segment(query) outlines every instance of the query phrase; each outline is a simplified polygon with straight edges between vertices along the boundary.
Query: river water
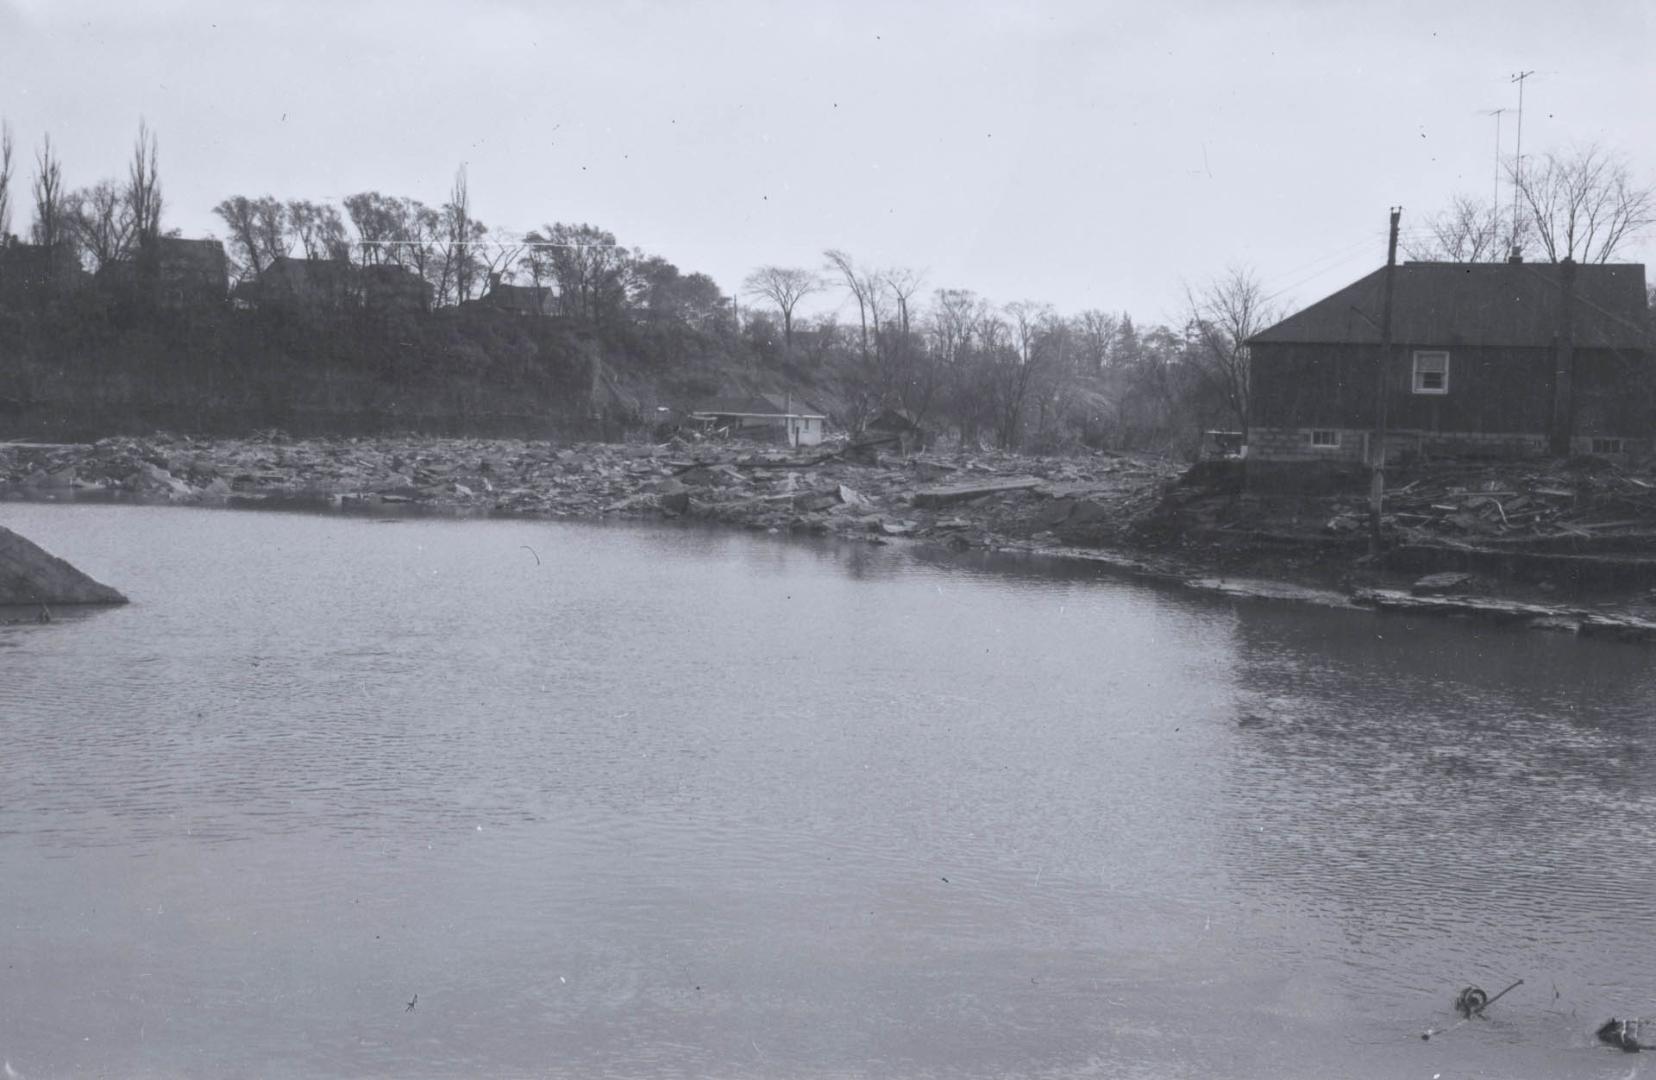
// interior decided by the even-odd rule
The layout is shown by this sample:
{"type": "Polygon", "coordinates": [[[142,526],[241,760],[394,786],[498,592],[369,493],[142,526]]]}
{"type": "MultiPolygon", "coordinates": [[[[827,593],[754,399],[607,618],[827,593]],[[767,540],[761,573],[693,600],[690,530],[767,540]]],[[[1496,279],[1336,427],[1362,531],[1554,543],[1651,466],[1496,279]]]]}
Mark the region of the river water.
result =
{"type": "Polygon", "coordinates": [[[0,627],[0,1051],[11,1076],[1428,1077],[1625,1076],[1642,1061],[1596,1045],[1590,1032],[1608,1016],[1656,1015],[1656,668],[1646,647],[1165,591],[1081,567],[684,529],[493,521],[396,520],[184,509],[6,504],[4,523],[129,594],[132,606],[0,627]],[[1522,979],[1486,1020],[1445,1032],[1457,989],[1522,979]]]}

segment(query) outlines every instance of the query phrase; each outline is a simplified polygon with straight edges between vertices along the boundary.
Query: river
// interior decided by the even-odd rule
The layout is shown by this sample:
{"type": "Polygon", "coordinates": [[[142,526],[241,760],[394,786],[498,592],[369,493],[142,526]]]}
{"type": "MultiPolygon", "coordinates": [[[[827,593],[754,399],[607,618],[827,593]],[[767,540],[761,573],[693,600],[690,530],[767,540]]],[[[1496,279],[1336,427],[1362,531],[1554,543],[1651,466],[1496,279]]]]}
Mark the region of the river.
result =
{"type": "Polygon", "coordinates": [[[1625,1077],[1634,1062],[1591,1038],[1604,1018],[1656,1013],[1656,764],[1650,749],[1656,669],[1645,646],[1179,592],[1034,558],[955,555],[687,528],[325,516],[170,508],[1,504],[0,521],[130,595],[131,606],[0,627],[0,1050],[10,1077],[610,1076],[827,1077],[1625,1077]],[[1487,1019],[1440,1034],[1462,985],[1495,991],[1523,977],[1487,1019]]]}

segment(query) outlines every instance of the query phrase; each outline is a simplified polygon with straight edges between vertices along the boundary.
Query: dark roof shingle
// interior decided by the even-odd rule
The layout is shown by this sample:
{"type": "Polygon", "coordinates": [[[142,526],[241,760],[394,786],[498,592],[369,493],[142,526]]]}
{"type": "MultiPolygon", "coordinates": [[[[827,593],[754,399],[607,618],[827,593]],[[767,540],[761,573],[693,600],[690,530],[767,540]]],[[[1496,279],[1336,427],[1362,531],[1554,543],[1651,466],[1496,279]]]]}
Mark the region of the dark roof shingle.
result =
{"type": "MultiPolygon", "coordinates": [[[[1393,310],[1393,340],[1400,344],[1548,347],[1559,329],[1562,303],[1561,267],[1551,263],[1423,263],[1405,263],[1396,268],[1393,310]]],[[[1582,348],[1642,348],[1648,344],[1648,317],[1643,264],[1583,264],[1576,267],[1575,343],[1582,348]]],[[[1249,343],[1379,344],[1384,272],[1383,267],[1255,335],[1249,343]]]]}

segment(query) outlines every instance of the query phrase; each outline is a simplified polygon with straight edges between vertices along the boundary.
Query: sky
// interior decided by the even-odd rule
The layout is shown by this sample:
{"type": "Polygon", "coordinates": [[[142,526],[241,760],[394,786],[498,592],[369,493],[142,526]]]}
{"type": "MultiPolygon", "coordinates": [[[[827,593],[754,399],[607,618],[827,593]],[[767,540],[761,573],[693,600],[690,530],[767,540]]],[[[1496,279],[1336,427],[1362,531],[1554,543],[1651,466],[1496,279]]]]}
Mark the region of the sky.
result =
{"type": "MultiPolygon", "coordinates": [[[[1253,271],[1279,306],[1306,304],[1384,263],[1388,208],[1400,204],[1406,241],[1455,194],[1493,195],[1498,161],[1515,153],[1519,71],[1534,71],[1524,84],[1524,158],[1596,141],[1624,156],[1637,178],[1656,181],[1656,7],[1647,0],[1361,3],[1343,0],[1234,2],[793,2],[322,0],[264,3],[211,0],[0,0],[0,114],[13,130],[25,185],[39,141],[49,133],[71,187],[122,174],[141,117],[158,133],[167,226],[189,236],[224,235],[211,207],[232,194],[335,200],[369,189],[440,204],[463,163],[477,217],[507,235],[561,221],[591,223],[732,291],[760,264],[821,268],[825,248],[843,249],[864,267],[920,270],[927,288],[970,288],[994,301],[1043,300],[1063,311],[1127,311],[1141,323],[1179,320],[1187,292],[1236,267],[1253,271]]],[[[1626,253],[1633,262],[1656,256],[1648,237],[1626,253]]],[[[813,301],[821,312],[844,302],[833,292],[813,301]]]]}

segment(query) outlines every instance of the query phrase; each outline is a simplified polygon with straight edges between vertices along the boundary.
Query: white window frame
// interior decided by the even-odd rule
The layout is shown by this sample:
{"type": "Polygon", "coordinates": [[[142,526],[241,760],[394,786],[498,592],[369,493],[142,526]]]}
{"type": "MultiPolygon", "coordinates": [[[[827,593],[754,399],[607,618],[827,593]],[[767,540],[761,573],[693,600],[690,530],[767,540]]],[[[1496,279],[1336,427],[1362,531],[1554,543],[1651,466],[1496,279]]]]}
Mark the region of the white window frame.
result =
{"type": "Polygon", "coordinates": [[[1341,432],[1337,429],[1311,429],[1309,436],[1310,445],[1315,449],[1338,449],[1341,444],[1341,432]],[[1331,437],[1326,441],[1319,441],[1318,435],[1325,435],[1331,437]]]}
{"type": "Polygon", "coordinates": [[[1600,437],[1596,436],[1591,438],[1590,446],[1592,454],[1621,454],[1625,452],[1625,441],[1620,437],[1600,437]]]}
{"type": "Polygon", "coordinates": [[[1411,387],[1412,393],[1426,395],[1446,395],[1450,388],[1450,353],[1446,350],[1415,350],[1412,356],[1411,387]],[[1442,386],[1437,388],[1423,387],[1422,376],[1428,374],[1437,374],[1437,372],[1422,372],[1421,361],[1427,358],[1442,358],[1442,386]]]}

